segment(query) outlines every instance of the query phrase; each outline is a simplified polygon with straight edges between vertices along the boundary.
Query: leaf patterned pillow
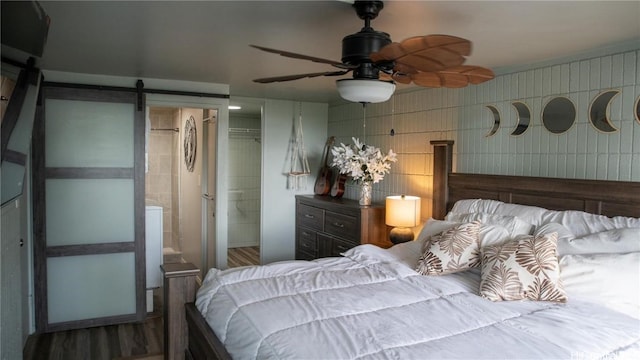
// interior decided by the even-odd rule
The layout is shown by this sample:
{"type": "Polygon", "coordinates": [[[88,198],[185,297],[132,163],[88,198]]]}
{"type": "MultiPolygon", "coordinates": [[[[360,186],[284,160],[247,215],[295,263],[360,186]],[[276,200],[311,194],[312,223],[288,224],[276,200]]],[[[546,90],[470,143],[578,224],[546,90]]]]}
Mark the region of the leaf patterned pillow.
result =
{"type": "Polygon", "coordinates": [[[439,275],[453,273],[467,270],[480,265],[480,243],[479,238],[480,222],[476,221],[471,223],[466,223],[458,225],[433,236],[425,242],[423,249],[423,253],[418,262],[416,271],[424,275],[439,275]]]}
{"type": "Polygon", "coordinates": [[[481,296],[492,301],[515,300],[520,300],[524,299],[540,301],[566,302],[567,298],[561,282],[558,258],[556,253],[557,243],[557,232],[537,236],[529,235],[520,235],[512,241],[499,245],[488,246],[482,248],[482,259],[480,292],[481,296]]]}

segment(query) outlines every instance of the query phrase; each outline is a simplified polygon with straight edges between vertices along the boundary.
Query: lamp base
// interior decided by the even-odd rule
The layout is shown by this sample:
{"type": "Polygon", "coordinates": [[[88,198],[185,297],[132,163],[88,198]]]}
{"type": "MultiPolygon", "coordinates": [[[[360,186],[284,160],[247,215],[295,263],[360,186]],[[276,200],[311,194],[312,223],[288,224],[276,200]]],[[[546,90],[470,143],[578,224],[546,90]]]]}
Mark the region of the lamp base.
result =
{"type": "Polygon", "coordinates": [[[394,227],[390,232],[389,237],[391,242],[395,244],[403,243],[406,242],[411,241],[415,238],[414,237],[413,231],[409,228],[405,227],[394,227]]]}

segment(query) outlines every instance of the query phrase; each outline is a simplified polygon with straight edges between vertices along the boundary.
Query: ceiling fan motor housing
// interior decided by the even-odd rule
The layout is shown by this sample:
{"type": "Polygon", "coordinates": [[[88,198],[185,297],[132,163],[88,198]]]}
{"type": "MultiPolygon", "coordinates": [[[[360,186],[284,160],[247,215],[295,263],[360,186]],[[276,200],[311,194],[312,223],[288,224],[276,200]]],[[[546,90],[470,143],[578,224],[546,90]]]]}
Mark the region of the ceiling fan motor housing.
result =
{"type": "Polygon", "coordinates": [[[373,30],[372,28],[366,28],[357,33],[349,35],[343,38],[342,45],[342,63],[360,66],[354,70],[354,78],[365,78],[378,79],[378,73],[380,69],[376,66],[372,66],[370,58],[370,54],[378,51],[383,47],[391,43],[391,39],[388,33],[373,30]]]}

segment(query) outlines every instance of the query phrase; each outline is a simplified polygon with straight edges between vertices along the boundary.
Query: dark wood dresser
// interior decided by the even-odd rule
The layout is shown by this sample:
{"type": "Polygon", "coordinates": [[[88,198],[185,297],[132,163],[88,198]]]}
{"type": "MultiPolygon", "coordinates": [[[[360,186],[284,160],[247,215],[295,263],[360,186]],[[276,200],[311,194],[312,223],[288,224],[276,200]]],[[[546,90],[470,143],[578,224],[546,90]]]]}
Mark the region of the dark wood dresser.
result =
{"type": "Polygon", "coordinates": [[[370,206],[360,206],[357,200],[343,199],[335,199],[328,196],[296,195],[296,259],[305,260],[311,260],[316,258],[332,256],[340,256],[340,253],[358,245],[368,243],[387,248],[393,245],[388,238],[388,232],[385,223],[385,208],[383,204],[374,204],[370,206]]]}

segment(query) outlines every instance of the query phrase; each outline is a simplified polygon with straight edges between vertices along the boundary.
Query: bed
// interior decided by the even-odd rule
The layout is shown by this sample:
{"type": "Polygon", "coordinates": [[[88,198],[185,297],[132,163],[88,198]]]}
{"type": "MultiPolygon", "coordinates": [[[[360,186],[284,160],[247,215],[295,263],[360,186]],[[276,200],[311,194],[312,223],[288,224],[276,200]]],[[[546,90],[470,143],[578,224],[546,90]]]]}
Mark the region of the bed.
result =
{"type": "Polygon", "coordinates": [[[640,277],[640,183],[450,173],[452,142],[434,142],[434,206],[432,218],[425,224],[417,240],[387,250],[364,244],[345,253],[343,257],[278,263],[265,266],[209,272],[195,296],[195,285],[180,288],[177,284],[193,284],[194,276],[169,277],[179,282],[165,285],[165,291],[181,288],[182,300],[168,307],[165,319],[165,357],[202,359],[251,358],[491,358],[640,358],[640,277]],[[524,258],[534,240],[546,254],[536,266],[524,258]],[[449,246],[450,251],[439,251],[447,244],[458,244],[469,234],[475,237],[478,248],[449,246]],[[505,274],[521,274],[520,284],[505,274]],[[525,272],[533,267],[538,277],[525,272]]]}

